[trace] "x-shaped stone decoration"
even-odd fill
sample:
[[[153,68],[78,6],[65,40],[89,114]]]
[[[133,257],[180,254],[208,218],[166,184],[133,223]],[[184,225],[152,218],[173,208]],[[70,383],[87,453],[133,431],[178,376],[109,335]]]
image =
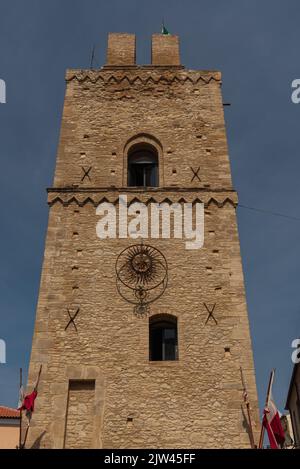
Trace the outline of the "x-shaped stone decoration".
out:
[[[83,167],[81,167],[84,174],[81,179],[81,181],[82,183],[87,176],[89,180],[90,182],[91,180],[91,178],[89,174],[92,168],[92,167],[87,168],[89,169],[84,169],[86,168],[82,166]]]
[[[79,309],[78,307],[76,311],[74,315],[73,313],[73,317],[69,309],[67,309],[69,317],[69,321],[66,326],[65,329],[66,330],[67,330],[71,323],[72,323],[77,333],[77,327],[75,323],[75,319],[77,316],[80,310],[80,308]]]
[[[206,325],[211,317],[214,321],[217,326],[218,323],[215,317],[214,316],[214,311],[216,304],[216,303],[213,305],[211,309],[209,309],[209,307],[205,304],[207,303],[203,303],[208,313],[208,316],[205,322]]]
[[[193,178],[192,176],[191,182],[193,182],[196,177],[200,183],[201,181],[201,180],[198,174],[200,170],[200,166],[195,170],[194,168],[190,167],[190,168],[193,173]]]

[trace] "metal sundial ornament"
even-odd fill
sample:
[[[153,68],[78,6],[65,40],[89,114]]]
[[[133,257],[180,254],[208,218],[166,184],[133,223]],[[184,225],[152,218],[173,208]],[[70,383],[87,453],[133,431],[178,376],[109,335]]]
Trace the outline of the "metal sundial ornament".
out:
[[[165,256],[156,248],[142,243],[133,245],[123,250],[119,255],[116,262],[117,288],[119,293],[126,301],[135,305],[134,310],[136,314],[142,315],[149,312],[149,304],[158,299],[164,292],[167,285],[168,275],[168,268]]]

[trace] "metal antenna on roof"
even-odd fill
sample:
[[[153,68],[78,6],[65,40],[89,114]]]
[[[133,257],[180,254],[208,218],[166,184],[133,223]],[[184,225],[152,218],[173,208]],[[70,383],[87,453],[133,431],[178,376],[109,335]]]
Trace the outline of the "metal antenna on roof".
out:
[[[93,69],[93,65],[95,57],[95,45],[93,45],[92,50],[90,63],[90,67],[91,71]]]

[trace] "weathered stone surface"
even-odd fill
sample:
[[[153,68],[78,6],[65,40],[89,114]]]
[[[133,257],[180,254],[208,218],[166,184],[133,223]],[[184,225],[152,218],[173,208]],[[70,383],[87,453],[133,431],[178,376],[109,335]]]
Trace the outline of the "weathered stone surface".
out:
[[[67,85],[53,189],[49,193],[50,214],[29,373],[29,386],[35,383],[40,363],[44,364],[28,447],[42,434],[40,446],[49,448],[78,447],[137,448],[250,447],[242,409],[243,395],[239,367],[243,367],[257,432],[258,428],[257,396],[235,211],[237,197],[232,187],[225,129],[219,72],[153,67],[131,67],[113,70],[106,68],[96,71],[67,71]],[[172,362],[149,362],[149,317],[136,317],[131,306],[118,295],[116,287],[115,262],[119,253],[135,241],[130,239],[99,239],[96,235],[96,206],[104,198],[118,206],[118,194],[127,194],[130,203],[136,199],[146,203],[153,201],[188,202],[203,201],[205,205],[205,240],[203,249],[188,252],[182,239],[152,239],[148,242],[162,251],[168,262],[169,283],[164,295],[151,305],[151,314],[166,313],[176,315],[178,320],[179,360]],[[147,190],[127,188],[127,152],[132,144],[143,141],[153,143],[159,155],[159,187]],[[88,399],[69,387],[70,380],[95,380],[94,392],[88,392]],[[211,307],[216,304],[214,313],[217,323],[210,319],[205,325],[208,313],[203,303]],[[80,308],[75,320],[77,331],[72,323],[64,330],[69,320],[68,309],[73,315]],[[83,168],[91,167],[90,178],[83,178]],[[192,169],[199,168],[200,180],[194,179]]]

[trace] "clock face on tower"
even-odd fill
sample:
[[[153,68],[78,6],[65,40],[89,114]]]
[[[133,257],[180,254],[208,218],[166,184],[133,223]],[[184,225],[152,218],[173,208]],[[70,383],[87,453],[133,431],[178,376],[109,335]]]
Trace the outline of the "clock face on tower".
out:
[[[142,243],[133,245],[123,250],[119,255],[116,262],[117,288],[119,293],[126,301],[135,305],[135,313],[144,314],[149,311],[149,304],[159,298],[165,291],[167,284],[167,273],[168,271],[166,258],[158,249]]]

